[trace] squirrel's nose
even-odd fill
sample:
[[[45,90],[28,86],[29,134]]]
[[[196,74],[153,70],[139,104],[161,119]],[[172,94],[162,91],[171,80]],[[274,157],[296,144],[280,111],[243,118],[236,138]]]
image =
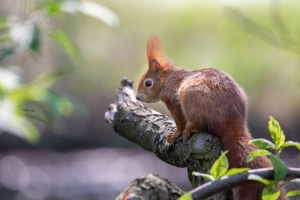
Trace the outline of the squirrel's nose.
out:
[[[138,96],[139,95],[136,95],[136,99],[139,100],[140,100]]]

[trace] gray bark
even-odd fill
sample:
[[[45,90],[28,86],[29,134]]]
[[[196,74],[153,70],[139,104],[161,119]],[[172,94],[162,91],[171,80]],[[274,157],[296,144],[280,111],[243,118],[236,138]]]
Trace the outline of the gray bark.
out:
[[[184,191],[183,191],[175,185],[168,181],[168,180],[161,178],[158,175],[148,174],[140,177],[131,182],[129,186],[115,199],[118,200],[160,200],[158,199],[164,200],[168,199],[171,200],[175,200],[177,199],[184,194]]]
[[[136,100],[132,85],[134,84],[125,78],[121,82],[117,95],[117,102],[110,105],[108,110],[105,114],[105,118],[108,122],[112,123],[115,131],[132,142],[139,145],[145,149],[152,152],[163,161],[172,165],[179,167],[186,167],[188,171],[188,177],[193,188],[203,184],[208,181],[198,176],[192,176],[193,171],[208,173],[215,160],[219,157],[221,150],[221,142],[215,137],[206,133],[195,133],[185,142],[182,141],[182,136],[177,139],[175,144],[171,146],[166,144],[166,137],[176,126],[173,120],[166,116],[150,108],[144,106],[143,104]],[[209,199],[228,199],[228,195],[223,192],[213,196]]]

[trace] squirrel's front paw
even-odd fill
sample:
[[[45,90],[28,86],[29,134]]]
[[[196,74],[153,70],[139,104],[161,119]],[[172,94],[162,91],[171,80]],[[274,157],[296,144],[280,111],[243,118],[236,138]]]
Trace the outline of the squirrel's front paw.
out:
[[[174,137],[175,133],[176,132],[171,132],[167,135],[166,142],[167,143],[171,145],[174,145],[176,138]]]
[[[166,141],[167,143],[172,145],[175,144],[176,139],[180,136],[179,135],[183,134],[180,132],[179,132],[176,128],[174,132],[170,132],[167,136]]]

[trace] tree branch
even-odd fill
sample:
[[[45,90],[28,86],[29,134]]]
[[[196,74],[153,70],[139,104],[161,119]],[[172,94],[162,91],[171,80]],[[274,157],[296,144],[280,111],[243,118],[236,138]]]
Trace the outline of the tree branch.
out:
[[[256,181],[248,180],[248,175],[253,174],[258,175],[265,179],[269,179],[271,180],[275,178],[273,177],[274,173],[273,168],[262,168],[264,169],[260,169],[250,170],[247,172],[239,174],[216,180],[216,181],[206,183],[196,188],[191,191],[190,192],[194,200],[199,200],[210,197],[216,193],[233,188],[233,187],[251,183],[255,182]],[[294,177],[300,177],[300,169],[298,168],[288,168],[288,171],[285,179],[291,178]]]
[[[162,199],[175,200],[177,199],[184,194],[184,191],[183,191],[175,185],[167,180],[159,177],[158,175],[148,174],[140,177],[131,182],[129,186],[115,199],[118,200],[153,200]]]
[[[192,172],[196,171],[204,173],[208,173],[212,165],[221,153],[221,142],[215,137],[206,133],[194,133],[186,142],[182,142],[182,136],[177,139],[176,143],[172,146],[166,145],[166,137],[176,126],[172,119],[152,109],[146,107],[141,103],[136,100],[133,88],[133,83],[125,78],[121,82],[120,86],[117,93],[117,101],[115,104],[111,104],[105,114],[105,120],[113,124],[114,130],[122,136],[146,149],[146,150],[151,151],[158,157],[165,162],[178,167],[187,167],[188,171],[188,176],[193,188],[194,188],[206,182],[202,177],[192,176]],[[224,192],[215,196],[210,199],[225,199],[226,197]]]

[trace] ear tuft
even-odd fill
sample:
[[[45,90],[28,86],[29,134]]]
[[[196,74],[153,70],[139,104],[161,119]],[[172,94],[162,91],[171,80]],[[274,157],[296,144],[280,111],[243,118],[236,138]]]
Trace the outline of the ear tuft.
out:
[[[149,68],[151,70],[156,69],[157,71],[160,67],[164,67],[166,64],[167,63],[163,56],[161,45],[160,41],[158,36],[153,36],[149,38],[147,44],[147,53]]]

